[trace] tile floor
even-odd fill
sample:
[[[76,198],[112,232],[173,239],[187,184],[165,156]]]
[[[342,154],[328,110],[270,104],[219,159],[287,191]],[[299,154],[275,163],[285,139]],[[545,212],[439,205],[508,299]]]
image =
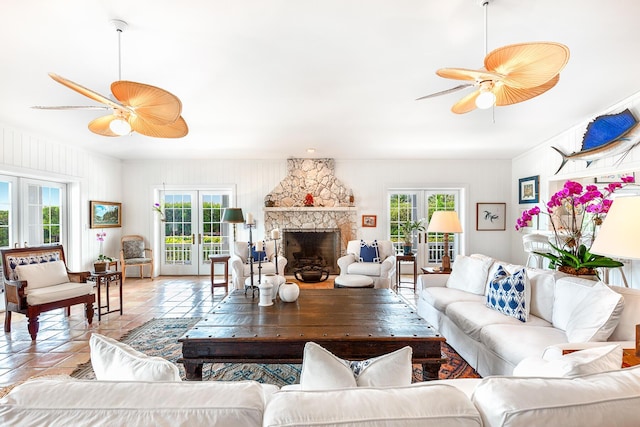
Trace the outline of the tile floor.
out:
[[[93,331],[118,339],[130,330],[154,318],[187,317],[202,317],[219,301],[225,296],[224,289],[219,287],[211,294],[210,280],[209,276],[162,276],[152,281],[148,279],[128,278],[123,288],[123,316],[116,312],[103,316],[100,322],[95,315],[92,326],[85,323],[83,305],[72,306],[71,316],[66,317],[62,309],[49,312],[40,316],[40,327],[36,341],[32,341],[27,330],[26,317],[20,314],[13,313],[10,333],[0,334],[0,387],[5,387],[34,376],[70,374],[78,365],[89,360],[89,338]],[[399,292],[411,302],[415,302],[413,290],[405,286]],[[112,286],[110,294],[112,309],[118,306],[117,294]],[[320,287],[333,287],[332,279],[318,284],[301,286]],[[5,313],[0,313],[0,324],[4,324]]]

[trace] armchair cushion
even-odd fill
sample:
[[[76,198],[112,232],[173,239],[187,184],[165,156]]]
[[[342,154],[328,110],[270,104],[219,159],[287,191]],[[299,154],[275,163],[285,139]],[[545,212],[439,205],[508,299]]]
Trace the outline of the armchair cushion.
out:
[[[67,282],[65,283],[33,289],[26,288],[27,302],[30,305],[38,305],[77,297],[87,295],[93,294],[93,284],[84,282]]]
[[[17,265],[15,269],[18,281],[19,280],[27,281],[28,290],[31,291],[36,289],[69,282],[67,271],[64,262],[60,260],[51,262],[44,262],[36,264],[21,265]]]
[[[144,243],[142,240],[128,240],[123,242],[123,251],[125,259],[136,258],[145,258]]]
[[[259,251],[256,250],[255,244],[251,247],[251,251],[254,262],[263,261],[263,262],[268,261],[267,254],[265,250]]]
[[[373,262],[378,263],[382,262],[379,253],[377,240],[374,240],[371,244],[367,244],[364,240],[360,240],[360,251],[358,259],[359,262]]]
[[[9,280],[18,280],[17,274],[15,270],[17,266],[22,265],[26,265],[43,263],[55,261],[60,260],[60,256],[58,252],[52,252],[35,255],[25,256],[16,256],[8,255],[6,259],[7,259],[8,271],[8,276]]]

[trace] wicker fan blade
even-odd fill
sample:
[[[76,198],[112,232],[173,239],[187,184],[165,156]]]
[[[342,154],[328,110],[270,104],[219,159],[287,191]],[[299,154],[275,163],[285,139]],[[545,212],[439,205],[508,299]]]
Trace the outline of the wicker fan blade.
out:
[[[523,89],[519,88],[514,88],[504,85],[502,85],[493,91],[496,96],[496,105],[500,106],[509,105],[525,101],[540,95],[555,86],[559,80],[559,74],[542,85],[536,87]]]
[[[131,107],[137,116],[141,118],[147,123],[155,125],[166,125],[175,122],[180,117],[182,104],[180,100],[174,95],[162,89],[149,85],[128,81],[117,81],[112,83],[111,89],[115,97],[124,104]]]
[[[177,120],[172,123],[164,125],[158,125],[146,122],[145,120],[133,114],[129,119],[129,123],[134,131],[147,136],[161,138],[180,138],[186,136],[188,132],[188,127],[184,119],[180,116]]]
[[[526,43],[510,45],[499,48],[489,53],[485,59],[485,69],[505,76],[501,79],[504,84],[513,88],[534,88],[542,85],[550,80],[562,70],[569,60],[569,49],[563,44],[551,42],[538,42],[536,43]]]
[[[459,68],[443,68],[436,71],[436,74],[442,77],[447,78],[459,80],[468,80],[477,82],[489,80],[497,81],[501,79],[502,75],[484,70],[478,70]]]
[[[480,90],[476,90],[463,98],[452,106],[451,111],[457,114],[463,114],[471,111],[477,108],[475,101],[481,92]]]
[[[89,130],[97,134],[104,136],[112,137],[116,137],[121,136],[112,132],[109,126],[112,120],[113,120],[119,117],[114,114],[109,115],[100,117],[90,122],[88,126]]]
[[[462,84],[446,90],[430,94],[416,99],[417,100],[427,99],[455,92],[465,88],[473,86],[474,85],[470,83],[468,84]]]
[[[61,84],[89,98],[106,105],[114,109],[124,111],[123,106],[100,94],[92,90],[85,87],[60,76],[54,73],[49,73],[50,77]]]
[[[112,108],[105,106],[32,106],[31,108],[35,109],[50,110],[109,110]]]

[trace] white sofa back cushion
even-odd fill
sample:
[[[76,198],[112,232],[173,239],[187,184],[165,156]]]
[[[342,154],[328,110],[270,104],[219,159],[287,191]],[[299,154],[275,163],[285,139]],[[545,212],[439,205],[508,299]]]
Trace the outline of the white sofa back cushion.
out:
[[[527,274],[531,288],[530,314],[543,319],[551,323],[553,318],[553,305],[554,301],[555,285],[557,278],[561,277],[562,273],[559,273],[553,270],[545,270],[534,268],[527,268]]]
[[[445,287],[461,290],[479,295],[484,295],[486,287],[489,268],[494,261],[490,258],[480,259],[480,258],[458,255],[455,260],[449,279]]]
[[[606,341],[617,325],[624,306],[624,301],[621,295],[599,281],[592,286],[569,278],[561,278],[556,283],[556,290],[553,311],[553,326],[566,331],[568,342]]]
[[[623,351],[621,346],[616,344],[611,344],[577,351],[564,355],[557,359],[549,361],[539,357],[534,356],[523,359],[514,369],[513,376],[519,376],[550,377],[572,377],[620,369],[622,362]]]
[[[108,337],[93,332],[90,341],[90,356],[93,369],[98,380],[107,381],[181,381],[178,367],[171,362],[161,357],[155,357],[146,355],[125,344]]]
[[[412,386],[393,388],[353,388],[337,390],[311,391],[281,391],[273,395],[269,401],[265,410],[263,426],[267,427],[294,426],[306,426],[395,427],[427,426],[450,427],[482,426],[480,415],[463,392],[452,386],[426,383],[418,383]]]
[[[18,279],[21,280],[27,281],[27,293],[29,289],[37,289],[69,282],[67,271],[64,262],[60,260],[56,261],[39,263],[38,264],[18,265],[15,269]]]
[[[0,401],[0,426],[74,426],[83,425],[95,427],[130,426],[198,426],[261,427],[266,399],[278,390],[274,385],[264,385],[251,381],[224,382],[220,381],[194,382],[114,382],[50,379],[35,379],[18,386]]]
[[[640,366],[632,368],[573,378],[542,378],[492,377],[484,378],[474,391],[472,399],[482,416],[484,425],[488,427],[497,426],[522,427],[568,425],[586,427],[617,426],[637,425],[638,411],[640,404]]]

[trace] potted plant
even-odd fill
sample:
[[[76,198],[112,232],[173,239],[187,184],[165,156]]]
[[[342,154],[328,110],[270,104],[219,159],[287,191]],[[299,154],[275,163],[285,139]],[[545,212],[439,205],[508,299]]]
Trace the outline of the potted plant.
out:
[[[411,255],[412,251],[413,233],[417,231],[425,231],[425,228],[423,224],[424,219],[420,219],[415,221],[411,220],[405,222],[400,225],[400,232],[404,241],[403,250],[404,255]]]
[[[114,261],[114,259],[110,257],[100,254],[97,259],[94,263],[94,271],[97,272],[105,272],[107,268],[107,264]]]

